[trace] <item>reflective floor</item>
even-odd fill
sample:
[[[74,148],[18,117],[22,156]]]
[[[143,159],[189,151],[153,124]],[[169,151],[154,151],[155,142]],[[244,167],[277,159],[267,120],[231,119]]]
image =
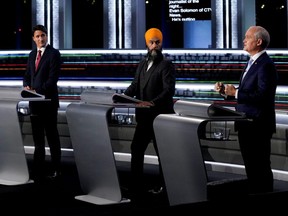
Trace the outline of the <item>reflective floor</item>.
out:
[[[275,213],[286,208],[288,197],[288,182],[280,181],[275,181],[275,191],[269,194],[255,195],[248,195],[245,191],[246,180],[244,176],[217,172],[207,172],[209,181],[208,188],[208,201],[175,206],[169,206],[165,193],[155,194],[149,193],[143,198],[143,202],[139,203],[130,202],[110,205],[97,205],[77,200],[74,197],[82,194],[77,171],[73,157],[64,157],[63,162],[63,171],[61,179],[57,181],[46,180],[40,183],[31,183],[23,185],[13,186],[0,185],[0,200],[2,212],[8,211],[10,216],[14,213],[21,214],[42,216],[51,215],[83,216],[94,215],[117,215],[156,214],[183,215],[205,213],[219,213],[226,215],[232,215],[235,213],[250,211],[258,212],[271,210]],[[117,162],[117,166],[123,197],[129,198],[129,193],[127,189],[129,185],[129,163],[125,162]],[[147,184],[150,188],[158,184],[158,166],[149,164],[145,166],[145,176]],[[28,165],[30,166],[31,162],[31,156],[27,156]]]

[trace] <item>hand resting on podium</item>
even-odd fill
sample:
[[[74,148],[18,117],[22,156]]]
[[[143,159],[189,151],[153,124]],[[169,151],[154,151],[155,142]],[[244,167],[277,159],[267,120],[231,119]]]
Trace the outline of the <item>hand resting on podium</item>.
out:
[[[113,103],[120,104],[118,103],[127,104],[133,104],[137,107],[148,107],[153,106],[155,105],[151,102],[147,101],[142,101],[138,99],[128,96],[124,94],[115,93],[112,97]]]
[[[21,92],[21,97],[24,98],[40,98],[44,99],[45,97],[46,96],[36,93],[36,91],[34,90],[28,90],[26,87],[26,89],[24,88]]]

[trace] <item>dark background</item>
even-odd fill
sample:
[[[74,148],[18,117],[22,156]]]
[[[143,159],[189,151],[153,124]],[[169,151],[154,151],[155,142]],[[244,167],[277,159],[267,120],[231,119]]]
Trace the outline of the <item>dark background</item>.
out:
[[[31,31],[32,27],[31,4],[32,0],[10,0],[8,1],[1,1],[0,6],[0,22],[1,26],[0,43],[0,50],[26,50],[32,48]],[[103,48],[103,23],[102,19],[103,15],[103,1],[97,0],[72,0],[72,30],[73,38],[72,45],[74,49],[88,48],[93,49]],[[276,48],[283,49],[287,48],[287,0],[256,0],[256,25],[260,25],[264,27],[270,32],[271,38],[270,48]],[[169,34],[170,39],[168,40],[170,44],[165,44],[165,48],[183,48],[183,42],[179,36],[179,32],[182,32],[182,26],[176,23],[172,23],[167,17],[167,0],[149,0],[146,6],[146,28],[155,27],[167,26],[167,29],[173,29],[173,34]],[[283,4],[284,8],[280,8]],[[261,7],[265,4],[264,8]]]

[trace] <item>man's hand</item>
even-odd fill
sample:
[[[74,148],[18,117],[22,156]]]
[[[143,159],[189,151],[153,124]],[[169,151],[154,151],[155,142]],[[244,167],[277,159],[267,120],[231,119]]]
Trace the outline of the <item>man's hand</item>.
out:
[[[225,85],[221,82],[216,82],[214,86],[214,90],[220,93],[221,94],[225,94],[224,89],[225,91]]]
[[[24,89],[27,90],[31,90],[30,86],[25,86]]]
[[[137,102],[136,106],[141,107],[148,107],[153,106],[155,105],[151,102],[147,101],[143,101],[138,103]]]
[[[29,86],[25,86],[24,89],[27,90],[34,92],[37,92]]]
[[[226,95],[231,96],[235,96],[236,92],[236,90],[235,86],[231,84],[227,84],[225,87],[225,90],[224,91]]]

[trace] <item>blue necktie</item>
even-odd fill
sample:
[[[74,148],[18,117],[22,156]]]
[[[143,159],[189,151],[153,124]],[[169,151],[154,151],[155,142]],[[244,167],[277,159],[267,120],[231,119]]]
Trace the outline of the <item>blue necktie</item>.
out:
[[[247,72],[253,63],[253,59],[251,57],[248,62],[247,69],[246,67],[246,72]]]
[[[243,80],[249,69],[253,63],[253,59],[251,57],[248,62],[247,66],[243,75],[242,80]]]

